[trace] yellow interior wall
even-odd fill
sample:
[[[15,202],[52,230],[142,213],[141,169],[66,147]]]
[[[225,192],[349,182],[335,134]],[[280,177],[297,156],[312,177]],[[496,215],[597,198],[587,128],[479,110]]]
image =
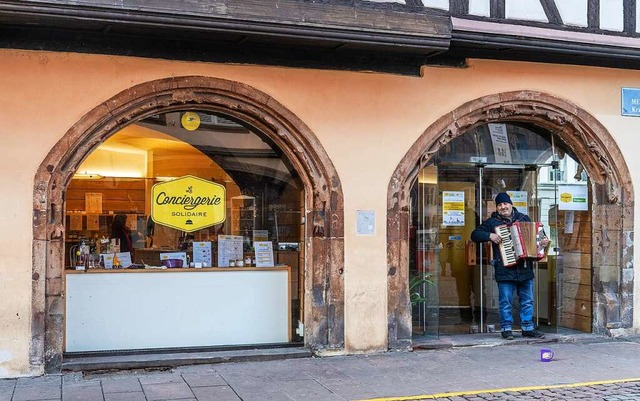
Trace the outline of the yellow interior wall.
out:
[[[538,90],[572,101],[599,119],[611,132],[627,161],[630,172],[640,171],[640,159],[634,155],[639,120],[620,116],[620,87],[640,87],[640,71],[528,63],[470,60],[468,68],[424,68],[422,77],[409,77],[381,74],[182,62],[109,56],[27,51],[0,50],[0,122],[0,201],[4,206],[0,239],[0,288],[4,301],[0,306],[0,376],[30,375],[28,359],[31,314],[31,256],[33,177],[42,160],[65,132],[94,107],[133,85],[157,79],[185,75],[201,75],[239,81],[265,92],[284,105],[306,123],[319,139],[337,169],[344,193],[345,219],[345,315],[347,352],[364,352],[387,349],[387,328],[386,198],[391,173],[421,133],[439,117],[470,100],[493,93],[523,89]],[[376,233],[372,236],[356,236],[356,210],[376,211]],[[632,177],[637,198],[640,177],[637,173]],[[636,296],[635,321],[640,321],[639,301]],[[636,226],[640,223],[640,212],[635,210]],[[635,253],[637,267],[640,252]]]
[[[123,152],[116,150],[99,149],[93,151],[80,166],[77,171],[78,175],[89,174],[98,174],[104,177],[123,177],[142,178],[146,177],[147,170],[146,151],[140,154],[127,152]]]

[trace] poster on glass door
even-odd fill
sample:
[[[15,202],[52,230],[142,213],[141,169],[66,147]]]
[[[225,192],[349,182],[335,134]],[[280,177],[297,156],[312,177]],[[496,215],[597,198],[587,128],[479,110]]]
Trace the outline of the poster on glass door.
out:
[[[517,208],[518,211],[523,213],[528,214],[528,200],[527,191],[506,191],[510,197],[512,201],[513,206]]]
[[[464,191],[443,191],[443,226],[465,226]]]
[[[511,153],[510,150],[507,129],[506,124],[488,124],[490,134],[494,151],[495,163],[512,163]]]
[[[558,186],[559,200],[559,210],[563,210],[584,211],[588,210],[588,189],[586,185],[573,186],[569,185]]]

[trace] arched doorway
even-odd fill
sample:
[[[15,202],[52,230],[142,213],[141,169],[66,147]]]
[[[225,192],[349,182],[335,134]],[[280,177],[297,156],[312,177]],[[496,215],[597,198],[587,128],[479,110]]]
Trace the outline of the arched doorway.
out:
[[[388,199],[388,223],[389,349],[403,349],[411,346],[412,323],[408,288],[409,260],[405,250],[409,250],[410,193],[421,167],[427,164],[439,150],[456,138],[477,127],[491,123],[529,124],[552,133],[563,146],[570,150],[584,167],[590,179],[592,235],[593,244],[592,259],[593,317],[592,328],[594,332],[604,333],[611,328],[631,328],[633,283],[624,279],[627,269],[633,269],[631,242],[633,227],[633,196],[630,175],[621,154],[607,130],[589,114],[569,102],[543,93],[528,91],[519,91],[487,96],[470,102],[442,117],[426,130],[406,155],[394,173],[389,186]]]
[[[63,205],[67,188],[78,168],[87,157],[117,131],[137,121],[141,121],[162,114],[192,109],[215,115],[227,116],[252,128],[279,149],[298,175],[304,189],[305,223],[304,310],[304,344],[313,349],[338,349],[343,347],[343,291],[342,287],[343,251],[343,207],[340,181],[330,160],[317,139],[301,120],[268,95],[241,83],[206,77],[178,77],[144,83],[125,90],[92,110],[67,132],[46,157],[35,177],[34,196],[33,287],[33,314],[31,358],[33,365],[44,365],[47,372],[59,371],[63,352],[63,327],[64,313],[63,284],[65,223]]]

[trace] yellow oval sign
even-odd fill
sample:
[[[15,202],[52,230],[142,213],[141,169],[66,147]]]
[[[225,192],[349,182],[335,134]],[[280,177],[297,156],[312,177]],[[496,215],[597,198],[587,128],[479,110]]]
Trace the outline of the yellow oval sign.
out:
[[[180,230],[188,232],[192,232],[197,230],[224,222],[226,218],[226,192],[225,187],[219,184],[189,175],[170,181],[154,185],[152,189],[151,216],[154,222]]]
[[[187,130],[191,131],[195,130],[199,127],[200,123],[200,118],[198,114],[194,112],[188,112],[184,113],[181,119],[182,126]]]
[[[572,194],[570,193],[562,193],[560,196],[560,200],[565,203],[570,203],[572,200]]]

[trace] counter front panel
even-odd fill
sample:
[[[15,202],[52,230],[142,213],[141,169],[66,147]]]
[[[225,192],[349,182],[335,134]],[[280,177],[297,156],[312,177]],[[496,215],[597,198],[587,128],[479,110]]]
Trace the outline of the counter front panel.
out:
[[[289,292],[289,267],[276,267],[263,269],[239,270],[212,269],[208,271],[176,271],[171,274],[149,274],[143,271],[121,274],[92,272],[66,275],[66,335],[66,352],[160,348],[275,343],[288,342],[290,305]]]

